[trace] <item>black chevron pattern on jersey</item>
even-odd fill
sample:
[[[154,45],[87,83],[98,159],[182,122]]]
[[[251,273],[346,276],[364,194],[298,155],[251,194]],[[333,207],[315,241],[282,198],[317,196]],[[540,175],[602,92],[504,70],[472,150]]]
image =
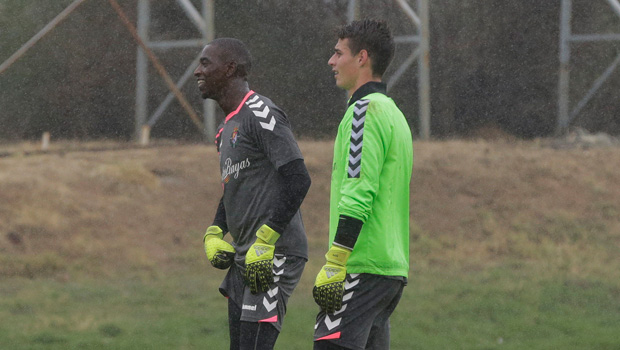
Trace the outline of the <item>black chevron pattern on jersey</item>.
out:
[[[363,142],[363,137],[364,125],[366,113],[370,100],[358,100],[354,106],[354,112],[352,122],[350,145],[348,168],[348,178],[359,178],[361,171],[362,150]]]

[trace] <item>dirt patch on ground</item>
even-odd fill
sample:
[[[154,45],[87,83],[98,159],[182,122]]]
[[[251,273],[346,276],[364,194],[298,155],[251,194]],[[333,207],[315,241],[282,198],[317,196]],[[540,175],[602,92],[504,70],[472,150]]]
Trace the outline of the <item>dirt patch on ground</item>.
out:
[[[103,146],[83,152],[74,144],[63,151],[61,146],[53,152],[25,154],[12,145],[10,155],[0,158],[0,263],[0,275],[18,275],[35,276],[80,270],[90,274],[111,274],[128,269],[152,269],[171,264],[202,262],[201,241],[204,229],[210,224],[221,193],[217,154],[213,146],[165,144],[151,148],[119,147],[107,150]],[[583,244],[618,247],[620,243],[620,155],[618,148],[561,149],[545,147],[541,141],[456,141],[414,142],[415,160],[411,189],[411,231],[413,260],[419,263],[442,263],[475,259],[486,262],[504,258],[534,259],[541,258],[534,248],[545,244],[565,245],[574,249]],[[301,141],[300,145],[312,178],[312,186],[302,207],[305,224],[312,246],[324,248],[327,232],[329,187],[333,144],[327,141]]]

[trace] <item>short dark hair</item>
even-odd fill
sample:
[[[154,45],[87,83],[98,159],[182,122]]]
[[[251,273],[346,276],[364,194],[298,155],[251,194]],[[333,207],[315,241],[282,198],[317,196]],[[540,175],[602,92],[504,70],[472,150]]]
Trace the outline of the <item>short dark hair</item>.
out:
[[[389,65],[394,55],[395,47],[394,40],[390,29],[385,21],[372,19],[363,19],[365,20],[354,21],[349,24],[341,26],[337,31],[337,35],[339,39],[349,39],[349,48],[354,56],[362,50],[366,50],[371,60],[373,74],[382,76]]]
[[[221,58],[227,61],[232,61],[236,63],[237,68],[235,75],[245,79],[250,74],[252,63],[252,57],[246,46],[241,40],[233,38],[217,38],[210,43],[210,45],[214,45],[222,49]]]

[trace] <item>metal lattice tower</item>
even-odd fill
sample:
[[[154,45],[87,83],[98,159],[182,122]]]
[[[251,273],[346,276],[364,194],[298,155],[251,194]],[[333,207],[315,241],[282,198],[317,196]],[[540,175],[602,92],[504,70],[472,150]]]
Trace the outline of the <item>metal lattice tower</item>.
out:
[[[418,94],[419,106],[420,128],[419,135],[421,139],[425,140],[430,137],[430,113],[431,109],[430,98],[430,57],[429,12],[429,0],[417,0],[417,13],[412,9],[406,0],[394,0],[415,27],[417,30],[417,34],[398,36],[394,38],[396,45],[409,44],[414,44],[415,46],[410,55],[387,80],[388,90],[395,84],[416,60],[418,61]],[[359,8],[361,0],[349,0],[348,4],[347,17],[349,22],[359,18]]]
[[[606,34],[572,34],[572,0],[562,0],[561,6],[560,29],[560,48],[559,53],[560,67],[558,87],[558,122],[556,132],[558,136],[566,133],[571,122],[581,111],[607,79],[608,79],[620,63],[620,53],[607,68],[594,82],[590,89],[571,111],[570,106],[570,71],[571,45],[576,43],[620,41],[620,33]],[[620,2],[617,0],[606,0],[616,14],[620,17]]]
[[[416,45],[410,55],[399,67],[387,81],[388,88],[396,83],[415,61],[418,60],[418,90],[420,125],[419,137],[427,140],[430,136],[430,72],[429,63],[430,59],[429,30],[429,0],[417,0],[417,14],[410,6],[406,0],[394,0],[417,29],[417,34],[394,37],[397,45],[408,44]],[[202,0],[202,14],[197,10],[189,0],[179,0],[175,1],[184,9],[186,14],[202,34],[202,38],[172,41],[155,42],[149,41],[150,11],[150,0],[139,0],[137,28],[139,35],[149,48],[161,50],[189,47],[202,47],[214,39],[214,0]],[[135,134],[138,139],[144,125],[152,127],[175,97],[170,92],[147,120],[148,108],[148,60],[143,50],[138,47],[137,61]],[[207,99],[204,103],[204,134],[208,137],[215,134],[215,104],[213,100]],[[347,18],[351,21],[358,17],[360,0],[349,0]],[[182,87],[192,75],[194,69],[198,62],[198,56],[189,66],[177,83],[178,88]]]
[[[140,37],[150,49],[161,50],[168,50],[178,48],[196,47],[200,49],[214,39],[214,0],[201,0],[202,6],[200,13],[189,0],[176,0],[177,4],[182,7],[187,16],[196,27],[201,35],[201,38],[196,38],[183,40],[163,41],[154,42],[149,40],[150,16],[150,0],[138,0],[138,7],[137,31]],[[161,116],[175,97],[171,91],[155,110],[147,120],[148,108],[148,59],[143,49],[138,47],[136,74],[136,95],[135,134],[137,139],[141,136],[143,126],[152,127]],[[215,104],[213,100],[208,99],[203,102],[203,114],[205,130],[202,131],[208,138],[215,134]],[[199,62],[199,57],[196,57],[188,66],[186,70],[176,84],[179,89],[193,76],[193,72]]]

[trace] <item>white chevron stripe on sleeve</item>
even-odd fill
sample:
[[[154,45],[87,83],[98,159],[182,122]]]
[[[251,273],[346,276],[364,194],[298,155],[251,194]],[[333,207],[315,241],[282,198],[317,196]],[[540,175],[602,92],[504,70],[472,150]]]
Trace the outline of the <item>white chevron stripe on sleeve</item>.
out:
[[[356,115],[360,115],[360,114],[365,112],[367,110],[368,106],[369,105],[366,105],[362,107],[358,108],[357,104],[354,108],[354,112]]]
[[[356,152],[362,147],[363,143],[363,141],[362,141],[357,144],[351,143],[350,147],[351,151]]]
[[[352,130],[351,135],[351,137],[356,140],[360,138],[358,137],[361,137],[363,133],[363,129],[361,129],[361,130],[357,132],[353,132]]]
[[[259,108],[263,105],[263,101],[261,100],[258,101],[258,102],[254,104],[249,105],[248,104],[249,108],[256,109],[254,108]]]
[[[363,117],[358,120],[357,119],[353,119],[352,123],[356,128],[360,126],[360,125],[364,123],[365,119],[365,114]]]
[[[259,97],[259,96],[255,94],[254,97],[253,97],[247,101],[246,100],[246,104],[249,104],[247,105],[254,103]]]
[[[348,173],[350,177],[356,177],[360,172],[361,168],[359,166],[355,169],[348,168]]]
[[[263,128],[268,130],[273,131],[274,127],[276,124],[276,122],[275,117],[272,116],[270,122],[268,123],[260,122],[260,124]]]
[[[350,154],[349,160],[350,164],[354,164],[358,162],[361,158],[362,154],[361,153],[359,154],[358,155],[354,157],[351,155]]]
[[[268,106],[264,106],[266,107],[261,111],[257,110],[253,110],[254,115],[261,118],[266,118],[269,114],[270,111]]]

